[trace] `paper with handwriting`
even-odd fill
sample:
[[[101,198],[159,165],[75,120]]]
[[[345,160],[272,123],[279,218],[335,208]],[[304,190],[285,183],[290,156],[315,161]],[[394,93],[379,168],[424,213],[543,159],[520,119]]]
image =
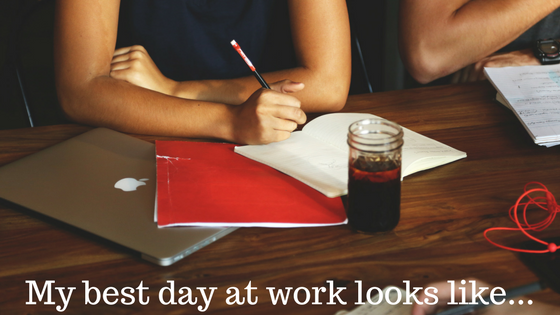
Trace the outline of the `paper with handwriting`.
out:
[[[548,66],[532,66],[516,67],[494,68],[485,68],[486,75],[507,102],[507,106],[512,109],[537,144],[543,145],[560,142],[560,65],[550,65]]]
[[[374,304],[366,303],[353,309],[354,310],[347,311],[343,310],[336,313],[335,315],[410,315],[412,311],[412,305],[402,304],[404,303],[389,303],[386,298],[383,298],[379,304]],[[399,299],[398,295],[397,290],[401,292],[401,296],[404,296],[406,294],[404,290],[400,288],[396,287],[387,287],[383,289],[382,293],[384,296],[389,298],[389,301],[395,301]],[[372,297],[372,301],[376,301],[380,299],[377,295]]]

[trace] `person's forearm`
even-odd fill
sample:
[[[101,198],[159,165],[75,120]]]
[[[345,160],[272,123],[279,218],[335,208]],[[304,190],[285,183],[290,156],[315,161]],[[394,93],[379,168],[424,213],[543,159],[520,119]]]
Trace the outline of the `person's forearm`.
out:
[[[412,76],[420,82],[425,83],[452,73],[489,55],[511,42],[536,23],[560,6],[560,0],[441,0],[437,1],[431,0],[420,1],[416,0],[405,0],[401,2],[400,15],[400,48],[403,59]]]
[[[226,105],[201,101],[186,100],[169,96],[132,85],[132,84],[105,76],[100,76],[88,82],[75,86],[59,82],[57,89],[61,106],[70,119],[80,123],[97,126],[102,126],[125,132],[144,134],[190,137],[217,138],[233,141],[232,128],[232,115],[231,108]]]
[[[137,84],[126,80],[126,74],[136,75],[125,69],[119,69],[119,60],[115,65],[111,62],[114,58],[120,0],[88,1],[58,0],[56,4],[55,13],[54,51],[55,77],[59,102],[66,115],[75,122],[107,127],[125,132],[158,135],[217,138],[244,144],[263,144],[287,139],[291,132],[306,121],[306,115],[300,108],[301,103],[297,98],[280,92],[287,89],[293,92],[301,90],[304,86],[287,82],[280,82],[271,85],[272,90],[257,89],[241,106],[237,106],[220,102],[184,99],[164,94],[165,91],[151,88],[153,83]],[[153,66],[148,63],[147,68],[153,70]],[[148,74],[148,78],[154,77]]]
[[[267,73],[262,74],[263,78],[269,83],[287,79],[297,82],[301,82],[305,84],[305,89],[292,94],[301,101],[303,110],[307,112],[327,112],[340,110],[345,104],[349,88],[349,83],[350,69],[339,70],[343,73],[336,73],[336,71],[313,71],[310,69],[300,67],[296,68]],[[243,103],[253,92],[262,87],[253,75],[246,77],[227,80],[215,80],[193,81],[178,82],[174,90],[173,95],[178,97],[224,103],[237,105]]]

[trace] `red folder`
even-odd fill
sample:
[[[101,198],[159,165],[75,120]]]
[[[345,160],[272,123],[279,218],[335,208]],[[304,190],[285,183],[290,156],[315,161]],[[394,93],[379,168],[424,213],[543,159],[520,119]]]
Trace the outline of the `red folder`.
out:
[[[340,198],[329,198],[303,183],[268,166],[242,156],[233,152],[233,144],[172,141],[156,141],[157,173],[157,220],[160,227],[183,225],[190,226],[252,226],[285,227],[315,226],[345,224],[347,220],[344,208]]]

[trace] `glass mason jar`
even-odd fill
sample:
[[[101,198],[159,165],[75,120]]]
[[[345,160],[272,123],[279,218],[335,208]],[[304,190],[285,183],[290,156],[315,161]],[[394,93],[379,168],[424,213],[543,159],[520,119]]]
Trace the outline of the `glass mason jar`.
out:
[[[347,213],[348,221],[353,230],[365,233],[372,233],[393,230],[398,224],[400,217],[401,171],[401,156],[403,141],[403,130],[398,124],[384,119],[365,119],[351,124],[348,132],[349,159],[348,202]]]

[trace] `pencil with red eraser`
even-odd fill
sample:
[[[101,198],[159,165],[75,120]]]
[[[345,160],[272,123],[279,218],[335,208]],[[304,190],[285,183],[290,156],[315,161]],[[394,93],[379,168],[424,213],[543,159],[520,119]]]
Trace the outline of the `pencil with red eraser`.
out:
[[[235,40],[231,40],[231,44],[243,59],[252,71],[254,75],[260,83],[263,88],[270,89],[269,85],[266,82],[258,72],[247,56],[244,53],[240,47],[239,44],[237,44]]]

